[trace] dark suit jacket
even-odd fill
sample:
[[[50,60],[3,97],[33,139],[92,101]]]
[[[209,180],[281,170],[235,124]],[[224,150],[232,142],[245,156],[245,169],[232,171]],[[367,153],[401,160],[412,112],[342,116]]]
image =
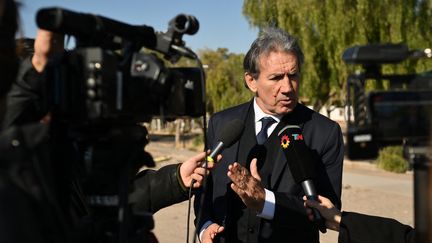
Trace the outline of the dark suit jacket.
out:
[[[199,230],[206,221],[211,221],[226,226],[226,231],[221,237],[221,242],[318,242],[318,229],[307,219],[302,198],[304,193],[301,187],[294,182],[285,157],[279,145],[275,146],[266,145],[265,163],[270,163],[270,177],[263,181],[265,188],[274,192],[276,201],[274,219],[268,220],[256,217],[256,213],[246,209],[237,196],[229,187],[230,181],[226,174],[228,165],[236,161],[248,167],[251,157],[244,153],[251,154],[246,150],[256,143],[254,121],[253,101],[214,114],[209,121],[208,132],[208,147],[213,147],[216,142],[221,130],[226,123],[234,119],[240,119],[244,121],[246,127],[240,139],[232,146],[224,150],[222,159],[211,173],[205,193],[198,194],[195,200],[195,212],[197,216],[196,222]],[[306,144],[312,151],[316,163],[317,177],[315,184],[318,193],[330,198],[335,205],[340,208],[342,170],[344,153],[343,148],[343,140],[341,130],[337,123],[298,103],[293,112],[283,117],[281,121],[269,138],[269,142],[278,142],[277,134],[279,130],[287,124],[298,125],[303,128],[303,136]],[[200,205],[200,199],[205,203]]]

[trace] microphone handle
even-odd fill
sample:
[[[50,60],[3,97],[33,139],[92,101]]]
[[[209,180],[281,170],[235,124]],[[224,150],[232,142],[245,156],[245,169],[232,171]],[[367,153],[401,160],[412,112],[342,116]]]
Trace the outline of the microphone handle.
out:
[[[211,151],[210,156],[209,154],[206,158],[206,161],[203,161],[200,165],[202,168],[206,167],[206,163],[209,162],[213,163],[216,158],[217,154],[221,153],[220,152],[224,147],[224,143],[221,141],[219,141],[215,148]],[[197,181],[194,179],[192,179],[191,186]]]
[[[216,159],[216,157],[224,148],[224,143],[221,141],[219,141],[212,151],[211,149],[211,154],[206,157],[206,161],[204,161],[199,165],[204,168],[205,167],[207,162],[212,163],[214,163]]]
[[[318,201],[318,197],[313,183],[312,180],[306,180],[301,183],[307,199],[315,201],[319,202]],[[320,212],[315,208],[311,208],[313,212],[314,217],[314,221],[317,225],[319,229],[322,233],[326,233],[325,219],[321,216]]]
[[[212,158],[211,159],[211,160],[215,160],[217,155],[219,154],[224,147],[224,143],[221,141],[219,141],[216,147],[213,149],[208,157]]]

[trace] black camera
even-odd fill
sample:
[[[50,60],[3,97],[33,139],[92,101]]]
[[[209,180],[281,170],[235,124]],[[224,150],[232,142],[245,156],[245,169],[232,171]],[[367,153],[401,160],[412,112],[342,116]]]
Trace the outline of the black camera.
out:
[[[428,73],[400,74],[383,74],[381,70],[383,64],[396,64],[409,59],[428,58],[432,54],[430,49],[411,51],[405,44],[372,44],[361,46],[356,46],[346,49],[342,58],[347,64],[361,64],[364,71],[348,75],[347,87],[347,154],[350,159],[369,159],[377,156],[379,148],[390,145],[401,145],[406,142],[420,146],[426,146],[430,133],[432,105],[432,75]],[[365,91],[366,80],[388,80],[388,89]]]
[[[53,58],[45,69],[44,92],[40,97],[46,99],[44,108],[52,114],[50,135],[54,161],[67,161],[76,171],[85,203],[92,208],[92,219],[90,223],[96,232],[91,232],[91,237],[106,242],[142,242],[153,227],[152,215],[135,209],[129,199],[135,189],[133,183],[139,169],[143,166],[155,165],[152,156],[143,149],[148,142],[148,133],[146,128],[138,124],[155,116],[171,119],[179,117],[199,117],[205,114],[204,94],[205,96],[204,74],[201,63],[195,53],[186,47],[182,38],[184,34],[195,34],[198,30],[198,21],[192,16],[181,14],[172,19],[166,32],[155,32],[152,27],[130,25],[104,17],[90,14],[79,13],[58,8],[46,8],[38,11],[36,20],[39,27],[53,32],[74,36],[76,40],[76,48]],[[197,67],[166,67],[163,58],[175,64],[182,56],[197,60]]]
[[[347,84],[347,106],[348,110],[347,137],[347,156],[351,159],[369,159],[377,156],[379,148],[389,145],[403,145],[404,156],[412,167],[414,171],[414,204],[415,234],[416,242],[430,242],[431,236],[432,213],[431,206],[432,194],[430,188],[432,175],[430,134],[431,136],[432,96],[432,76],[429,72],[409,74],[382,74],[381,69],[382,64],[396,64],[408,59],[430,58],[432,54],[431,49],[410,51],[406,45],[400,44],[374,44],[362,46],[355,46],[347,49],[343,55],[343,60],[350,64],[362,64],[364,71],[350,75]],[[388,90],[379,90],[365,91],[365,83],[367,79],[388,80],[389,86]]]
[[[172,19],[166,32],[155,32],[152,27],[130,25],[100,16],[73,12],[58,8],[48,8],[38,11],[36,20],[40,28],[63,34],[72,35],[76,38],[76,48],[55,59],[47,69],[47,94],[48,100],[46,109],[50,111],[59,118],[77,123],[98,123],[102,122],[119,123],[128,123],[145,121],[154,116],[162,116],[168,118],[173,118],[185,116],[192,117],[198,117],[204,115],[204,75],[201,67],[187,68],[167,68],[164,64],[163,60],[153,53],[139,51],[144,47],[162,54],[164,58],[174,63],[182,56],[197,59],[196,55],[186,47],[182,38],[183,34],[193,34],[197,32],[199,25],[197,20],[192,16],[181,14]]]

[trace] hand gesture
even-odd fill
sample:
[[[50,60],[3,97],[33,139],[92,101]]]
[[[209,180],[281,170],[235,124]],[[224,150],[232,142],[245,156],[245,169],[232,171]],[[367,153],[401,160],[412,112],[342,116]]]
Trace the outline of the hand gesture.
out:
[[[250,166],[250,174],[247,169],[236,162],[228,167],[228,171],[227,176],[232,180],[231,186],[232,190],[238,195],[246,206],[250,209],[254,210],[259,213],[262,212],[264,206],[265,200],[265,192],[264,187],[260,184],[261,179],[258,173],[257,164],[257,159],[252,159]]]

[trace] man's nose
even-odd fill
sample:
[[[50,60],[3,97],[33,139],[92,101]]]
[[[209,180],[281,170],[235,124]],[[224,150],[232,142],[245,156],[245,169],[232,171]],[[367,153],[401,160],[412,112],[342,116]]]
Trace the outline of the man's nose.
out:
[[[283,79],[281,80],[280,81],[280,88],[281,92],[288,92],[292,91],[293,87],[292,86],[292,79],[291,81],[288,75],[285,75]]]

